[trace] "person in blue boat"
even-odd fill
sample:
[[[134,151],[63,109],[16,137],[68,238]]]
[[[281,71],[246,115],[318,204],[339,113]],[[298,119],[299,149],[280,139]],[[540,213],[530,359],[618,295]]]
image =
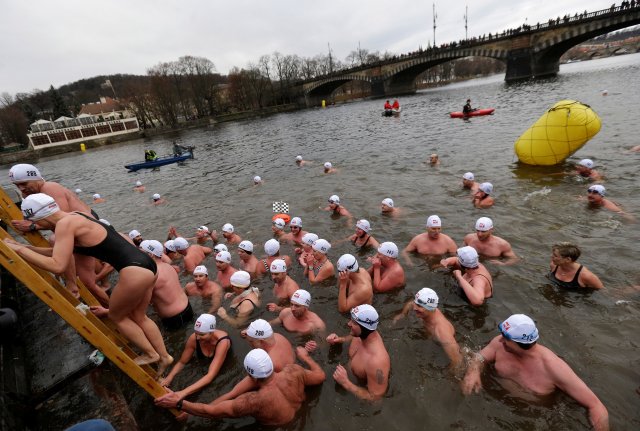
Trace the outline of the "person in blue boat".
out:
[[[158,159],[157,153],[153,150],[147,149],[144,151],[145,157],[145,162],[152,161],[154,161]]]

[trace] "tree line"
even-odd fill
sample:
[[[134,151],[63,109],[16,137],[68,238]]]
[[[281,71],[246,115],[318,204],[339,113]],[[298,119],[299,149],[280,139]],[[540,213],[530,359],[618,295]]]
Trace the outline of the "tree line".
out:
[[[13,96],[5,92],[0,95],[0,148],[15,143],[25,146],[29,143],[26,135],[29,125],[40,118],[53,120],[61,116],[77,116],[83,104],[96,102],[102,95],[117,99],[135,114],[142,128],[176,127],[182,122],[234,112],[257,110],[272,106],[294,103],[300,98],[301,81],[373,64],[392,58],[392,54],[375,52],[357,47],[342,61],[329,54],[321,54],[308,58],[276,52],[261,57],[242,68],[234,67],[226,76],[217,73],[214,63],[205,57],[184,56],[174,61],[161,62],[149,68],[146,75],[132,75],[122,74],[89,78],[44,91],[38,89]],[[419,79],[433,83],[446,82],[455,78],[500,72],[505,68],[493,60],[476,58],[471,61],[466,59],[444,64],[424,73]],[[368,96],[371,90],[365,82],[347,83],[338,93],[348,93],[358,97]]]

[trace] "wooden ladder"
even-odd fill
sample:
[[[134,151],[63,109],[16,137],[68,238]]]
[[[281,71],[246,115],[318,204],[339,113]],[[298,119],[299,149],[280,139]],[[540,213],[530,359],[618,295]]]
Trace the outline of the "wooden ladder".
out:
[[[141,366],[133,362],[137,355],[110,321],[103,322],[89,311],[83,311],[79,301],[50,273],[29,264],[4,242],[4,238],[12,238],[8,232],[0,227],[0,264],[78,332],[84,338],[99,350],[144,390],[155,398],[168,392],[157,382],[155,370],[148,365]],[[11,226],[11,220],[22,219],[22,212],[0,187],[0,218],[7,226]],[[38,232],[21,233],[32,245],[40,247],[50,247],[48,241]],[[77,279],[82,300],[88,305],[100,305],[91,292]],[[181,413],[175,409],[170,410],[176,417]]]

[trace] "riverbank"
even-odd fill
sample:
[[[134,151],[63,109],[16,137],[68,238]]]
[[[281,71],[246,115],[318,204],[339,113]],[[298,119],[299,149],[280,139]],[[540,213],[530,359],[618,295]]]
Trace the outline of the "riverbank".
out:
[[[154,137],[179,131],[213,126],[218,123],[237,121],[263,117],[285,112],[291,112],[301,108],[296,104],[286,104],[263,108],[256,110],[235,112],[181,123],[176,127],[163,127],[144,129],[137,133],[115,136],[105,139],[88,140],[84,142],[86,149],[90,149],[138,139]],[[53,147],[35,149],[27,149],[19,151],[0,153],[0,165],[7,165],[19,162],[37,162],[40,158],[81,151],[81,145],[77,143],[72,143]]]

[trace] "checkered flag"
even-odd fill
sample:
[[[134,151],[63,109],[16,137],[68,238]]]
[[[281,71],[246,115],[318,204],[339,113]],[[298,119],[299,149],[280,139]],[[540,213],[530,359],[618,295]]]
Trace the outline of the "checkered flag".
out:
[[[273,212],[276,213],[281,213],[288,214],[289,212],[289,204],[284,202],[274,202],[273,205]]]

